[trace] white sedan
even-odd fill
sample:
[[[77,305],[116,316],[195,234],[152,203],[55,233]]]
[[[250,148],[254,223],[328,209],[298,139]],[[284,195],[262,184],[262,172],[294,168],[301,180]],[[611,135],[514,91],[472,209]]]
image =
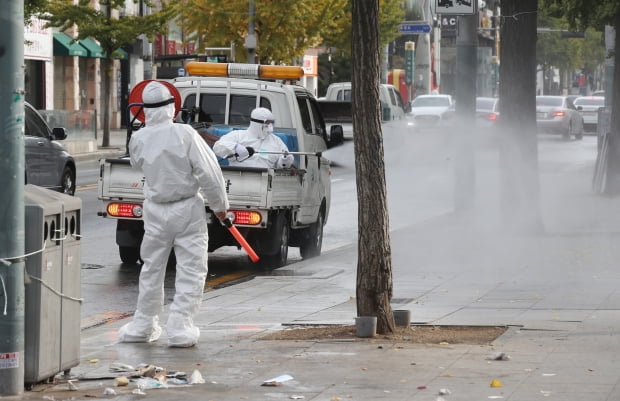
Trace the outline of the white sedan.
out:
[[[420,95],[415,98],[411,105],[411,111],[407,114],[412,126],[423,128],[437,127],[445,120],[450,118],[454,112],[454,103],[452,97],[448,95],[435,94],[437,95]]]
[[[574,100],[574,104],[581,114],[584,122],[584,126],[588,131],[597,132],[598,117],[598,113],[599,109],[605,106],[605,98],[601,96],[584,96],[578,98]]]

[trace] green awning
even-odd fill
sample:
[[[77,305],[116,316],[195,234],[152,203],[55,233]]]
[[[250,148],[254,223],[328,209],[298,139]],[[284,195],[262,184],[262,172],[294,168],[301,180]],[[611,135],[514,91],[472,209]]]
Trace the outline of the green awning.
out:
[[[87,50],[83,47],[79,45],[77,41],[71,42],[74,40],[65,33],[59,32],[61,33],[53,33],[53,52],[54,56],[76,56],[87,57]]]
[[[127,60],[129,57],[128,53],[124,50],[121,48],[117,48],[113,53],[113,57],[114,59]]]
[[[94,58],[106,58],[105,53],[103,49],[91,38],[87,38],[79,41],[80,45],[87,50],[87,57]]]

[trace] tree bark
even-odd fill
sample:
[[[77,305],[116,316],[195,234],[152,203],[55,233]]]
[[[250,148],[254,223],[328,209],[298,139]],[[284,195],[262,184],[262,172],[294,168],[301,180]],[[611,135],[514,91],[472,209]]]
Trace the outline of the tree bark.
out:
[[[502,15],[501,34],[502,38],[500,76],[500,118],[498,122],[500,138],[501,189],[500,194],[502,215],[505,228],[510,231],[521,233],[537,233],[543,230],[540,201],[540,188],[538,172],[538,157],[535,101],[536,91],[537,0],[502,0]]]
[[[352,103],[357,192],[358,196],[358,228],[359,232],[356,295],[358,316],[377,316],[377,332],[381,334],[393,333],[395,325],[391,304],[393,287],[391,254],[384,161],[384,156],[379,95],[380,58],[379,39],[379,0],[353,0],[352,25]]]
[[[614,26],[616,35],[614,48],[613,91],[610,127],[608,135],[608,151],[604,194],[612,196],[616,196],[620,194],[620,35],[617,33],[620,32],[620,11],[616,14]]]
[[[111,77],[113,73],[113,61],[108,58],[101,59],[102,69],[102,85],[103,87],[101,95],[101,105],[103,109],[102,121],[103,127],[102,147],[110,147],[110,95]]]

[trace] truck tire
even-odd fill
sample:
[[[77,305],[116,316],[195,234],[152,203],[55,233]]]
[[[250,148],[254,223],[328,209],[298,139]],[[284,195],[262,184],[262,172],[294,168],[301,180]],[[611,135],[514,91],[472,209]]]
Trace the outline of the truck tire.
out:
[[[275,216],[275,220],[269,230],[270,237],[277,242],[277,248],[274,254],[260,254],[259,252],[260,261],[263,267],[274,268],[285,266],[288,258],[288,247],[290,235],[290,230],[286,213],[279,213]]]
[[[300,246],[300,253],[302,258],[306,259],[318,256],[321,254],[322,243],[323,237],[323,231],[324,221],[323,212],[321,211],[318,216],[316,222],[309,227],[307,235],[304,237]]]
[[[140,247],[133,247],[119,246],[119,255],[122,262],[128,264],[137,264],[140,259]]]

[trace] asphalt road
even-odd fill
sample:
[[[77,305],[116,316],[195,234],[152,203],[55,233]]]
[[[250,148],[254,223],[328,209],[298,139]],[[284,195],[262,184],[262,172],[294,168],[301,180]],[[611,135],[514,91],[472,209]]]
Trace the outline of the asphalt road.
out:
[[[454,176],[455,172],[454,133],[428,132],[415,132],[403,122],[383,126],[390,226],[392,230],[413,225],[451,211],[454,203]],[[139,266],[121,264],[115,241],[115,221],[97,216],[101,204],[97,201],[96,182],[98,175],[98,162],[84,160],[78,167],[78,189],[75,195],[82,199],[82,294],[84,301],[82,308],[82,327],[88,327],[133,313],[138,292]],[[329,218],[324,232],[323,259],[329,261],[330,251],[357,241],[357,201],[355,175],[354,146],[352,140],[325,153],[333,161],[332,184],[332,201]],[[592,163],[596,157],[596,137],[587,136],[581,141],[565,141],[553,136],[539,136],[539,162],[560,169],[576,169]],[[267,271],[257,270],[242,251],[232,248],[224,248],[210,254],[208,284],[213,290],[222,285],[230,285],[258,274],[274,274]],[[476,145],[476,159],[497,160],[497,148],[494,139],[485,138]],[[166,277],[166,303],[171,300],[174,284],[174,270],[170,269]],[[477,180],[497,180],[497,170],[478,172]],[[289,253],[289,265],[301,260],[295,247]]]

